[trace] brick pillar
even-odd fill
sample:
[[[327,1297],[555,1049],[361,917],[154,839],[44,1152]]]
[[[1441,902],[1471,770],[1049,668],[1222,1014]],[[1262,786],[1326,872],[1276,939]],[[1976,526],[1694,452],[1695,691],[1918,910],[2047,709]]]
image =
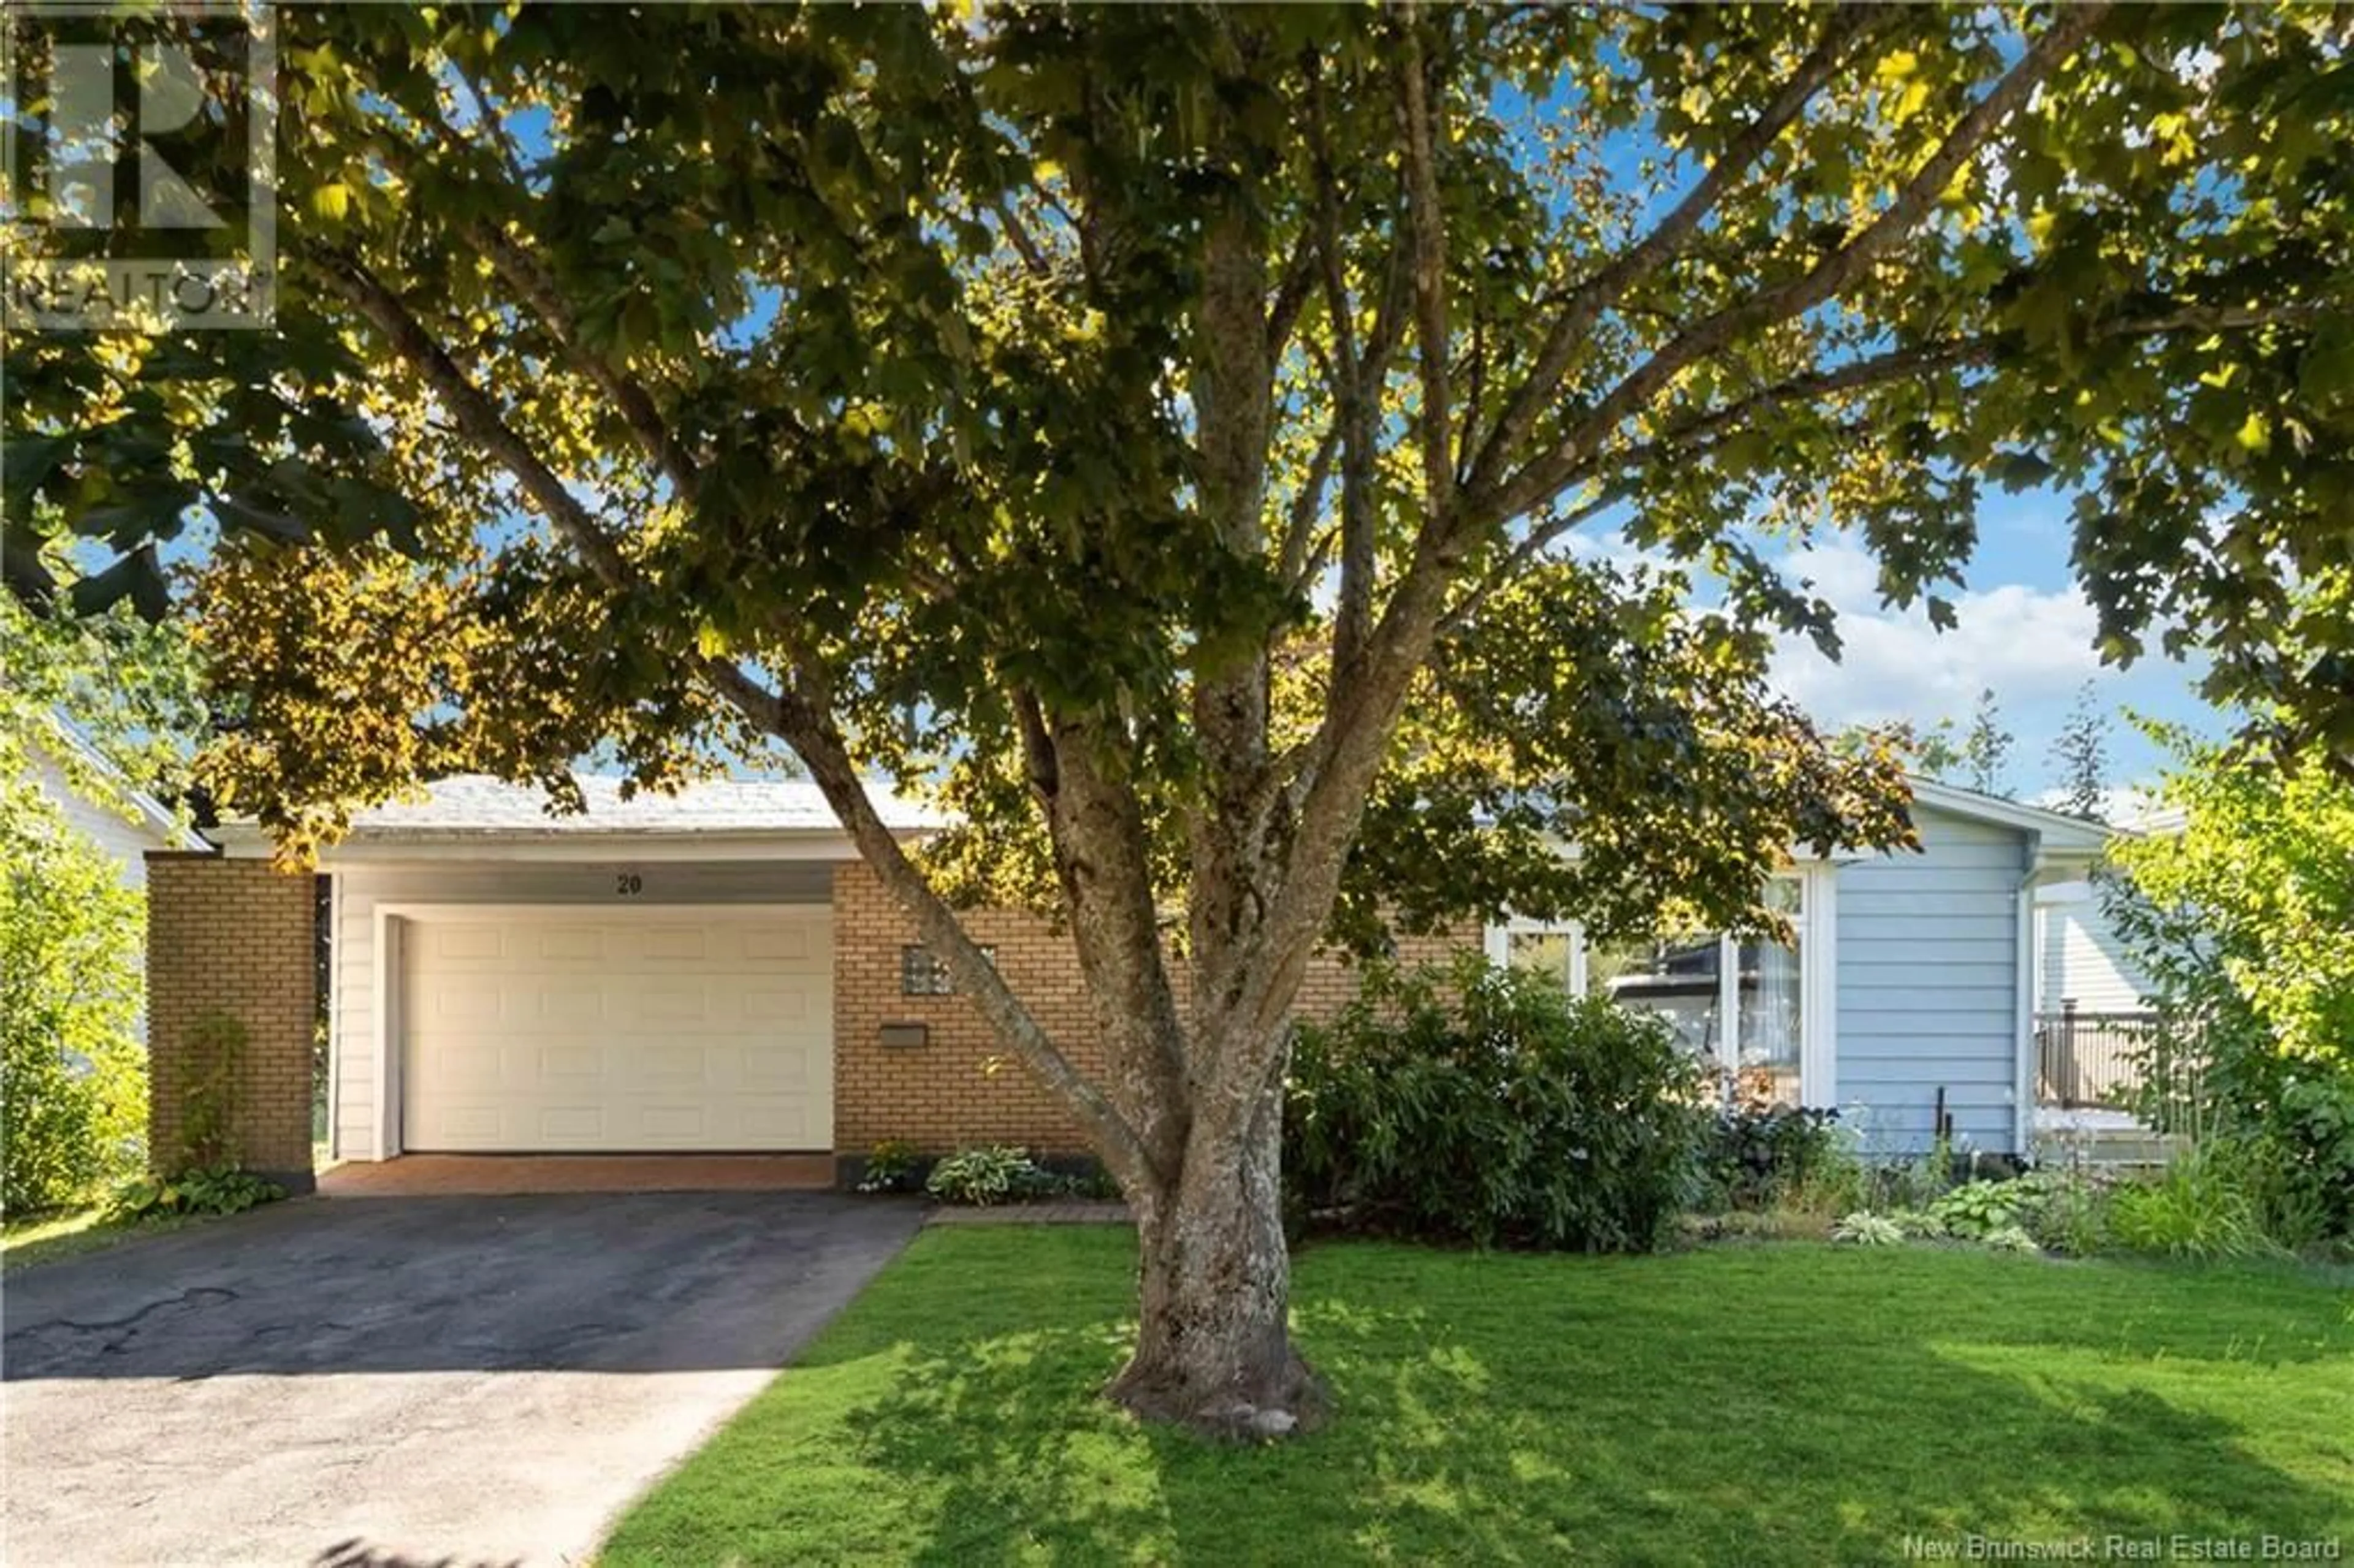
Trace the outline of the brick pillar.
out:
[[[220,1054],[224,1039],[235,1039],[235,1089],[224,1101],[232,1117],[229,1134],[238,1163],[298,1192],[313,1189],[312,1060],[316,1002],[314,883],[309,874],[280,874],[267,861],[158,851],[147,855],[147,979],[151,1112],[149,1143],[151,1165],[166,1171],[186,1161],[192,1086],[203,1081]]]

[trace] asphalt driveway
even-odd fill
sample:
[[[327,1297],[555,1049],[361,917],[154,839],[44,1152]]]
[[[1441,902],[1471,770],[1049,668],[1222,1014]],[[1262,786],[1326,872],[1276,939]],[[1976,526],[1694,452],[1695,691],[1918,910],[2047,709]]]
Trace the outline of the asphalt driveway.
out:
[[[906,1244],[920,1216],[912,1205],[820,1193],[726,1192],[306,1200],[0,1279],[7,1488],[1,1552],[11,1567],[221,1563],[380,1567],[579,1562],[619,1510],[761,1387],[790,1355]]]

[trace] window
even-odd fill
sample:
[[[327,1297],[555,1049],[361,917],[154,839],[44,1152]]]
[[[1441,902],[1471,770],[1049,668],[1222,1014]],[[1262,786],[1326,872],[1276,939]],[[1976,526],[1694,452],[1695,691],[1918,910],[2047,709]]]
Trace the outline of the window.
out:
[[[1734,1064],[1737,1089],[1743,1097],[1770,1104],[1800,1105],[1805,1008],[1803,965],[1806,933],[1804,884],[1796,878],[1776,877],[1768,885],[1766,904],[1790,924],[1793,939],[1788,943],[1756,938],[1740,943],[1735,994],[1737,1057]]]
[[[1553,977],[1572,995],[1596,995],[1663,1018],[1687,1050],[1712,1065],[1726,1097],[1793,1106],[1833,1104],[1832,1030],[1827,935],[1830,890],[1829,867],[1775,876],[1766,889],[1766,905],[1785,918],[1792,932],[1787,942],[1701,929],[1670,932],[1638,939],[1590,945],[1578,926],[1516,921],[1490,935],[1490,959]]]
[[[901,955],[901,990],[904,996],[942,996],[955,994],[956,989],[948,969],[924,944],[903,945]],[[994,965],[995,947],[984,944],[979,947],[983,958]]]
[[[1685,1048],[1696,1056],[1718,1057],[1722,1035],[1723,938],[1715,933],[1687,932],[1594,948],[1587,958],[1588,993],[1604,996],[1628,1009],[1653,1013],[1667,1021]]]
[[[1528,969],[1554,981],[1571,995],[1580,991],[1577,960],[1579,957],[1576,934],[1571,927],[1519,929],[1508,931],[1506,961],[1513,968]]]

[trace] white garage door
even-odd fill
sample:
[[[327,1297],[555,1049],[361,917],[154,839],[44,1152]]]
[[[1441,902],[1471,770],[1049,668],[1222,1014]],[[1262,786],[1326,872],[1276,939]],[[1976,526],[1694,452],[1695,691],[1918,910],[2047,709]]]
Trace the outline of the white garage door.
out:
[[[832,1141],[832,959],[829,910],[634,909],[628,912],[486,909],[409,919],[402,931],[403,1145],[416,1151],[829,1150]]]

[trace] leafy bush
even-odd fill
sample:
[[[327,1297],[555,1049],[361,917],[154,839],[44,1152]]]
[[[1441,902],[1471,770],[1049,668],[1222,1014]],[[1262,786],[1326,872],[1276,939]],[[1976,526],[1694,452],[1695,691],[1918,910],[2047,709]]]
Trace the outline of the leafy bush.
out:
[[[2245,1171],[2232,1159],[2227,1142],[2202,1144],[2176,1158],[2161,1175],[2151,1181],[2120,1185],[2111,1199],[2108,1231],[2119,1245],[2130,1250],[2205,1260],[2249,1255],[2267,1249]]]
[[[1052,1185],[1053,1178],[1034,1162],[1023,1149],[1007,1146],[987,1146],[960,1150],[936,1162],[925,1186],[930,1194],[945,1202],[982,1206],[1038,1195]]]
[[[1944,1239],[1947,1234],[1942,1223],[1928,1210],[1918,1208],[1904,1208],[1893,1211],[1888,1217],[1907,1240],[1928,1240]]]
[[[1289,1078],[1284,1166],[1293,1204],[1311,1214],[1399,1234],[1491,1245],[1599,1251],[1653,1250],[1664,1243],[1691,1198],[1707,1125],[1702,1073],[1662,1021],[1619,1010],[1599,998],[1574,1003],[1544,980],[1467,956],[1450,968],[1370,975],[1363,995],[1331,1023],[1299,1030]]]
[[[2037,1240],[2023,1227],[2015,1224],[1997,1225],[1978,1238],[1978,1244],[1991,1250],[2030,1254],[2041,1253],[2041,1248]]]
[[[919,1159],[915,1146],[902,1139],[884,1139],[874,1145],[865,1160],[856,1191],[865,1193],[901,1192],[912,1191],[916,1187]]]
[[[1882,1246],[1899,1245],[1907,1239],[1906,1233],[1893,1218],[1859,1210],[1840,1218],[1832,1234],[1834,1241],[1869,1246]]]
[[[285,1189],[249,1172],[226,1167],[195,1170],[168,1178],[151,1176],[135,1177],[118,1187],[109,1205],[111,1215],[121,1219],[138,1219],[164,1214],[187,1213],[231,1214],[286,1197]]]
[[[2163,1128],[2263,1146],[2263,1181],[2274,1224],[2306,1239],[2354,1238],[2354,787],[2318,756],[2285,767],[2266,749],[2208,747],[2179,732],[2158,731],[2184,758],[2165,786],[2165,800],[2186,813],[2181,830],[2118,844],[2116,874],[2102,879],[2104,910],[2153,983],[2161,1026],[2143,1063],[2144,1116]]]
[[[1118,1202],[1126,1197],[1117,1180],[1098,1161],[1087,1160],[1081,1169],[1055,1174],[1057,1195],[1096,1202]]]
[[[1976,1181],[1955,1189],[1929,1204],[1927,1212],[1944,1234],[1959,1239],[1981,1240],[1993,1232],[2019,1227],[2031,1206],[2031,1190],[2022,1188],[2018,1181]]]
[[[1718,1202],[1734,1209],[1761,1209],[1785,1205],[1836,1213],[1851,1207],[1862,1191],[1862,1172],[1840,1127],[1838,1111],[1744,1105],[1723,1109],[1713,1121],[1705,1155],[1705,1176]]]
[[[21,778],[0,782],[0,845],[7,856],[0,882],[0,1208],[20,1214],[82,1201],[108,1179],[137,1170],[143,1161],[146,1117],[145,1062],[134,1033],[140,992],[141,909],[137,896],[121,885],[111,863]]]
[[[2108,1224],[2109,1194],[2106,1183],[2082,1171],[2064,1167],[2030,1171],[2012,1184],[2027,1195],[2020,1223],[2042,1249],[2074,1256],[2085,1256],[2103,1251],[2110,1245]]]

